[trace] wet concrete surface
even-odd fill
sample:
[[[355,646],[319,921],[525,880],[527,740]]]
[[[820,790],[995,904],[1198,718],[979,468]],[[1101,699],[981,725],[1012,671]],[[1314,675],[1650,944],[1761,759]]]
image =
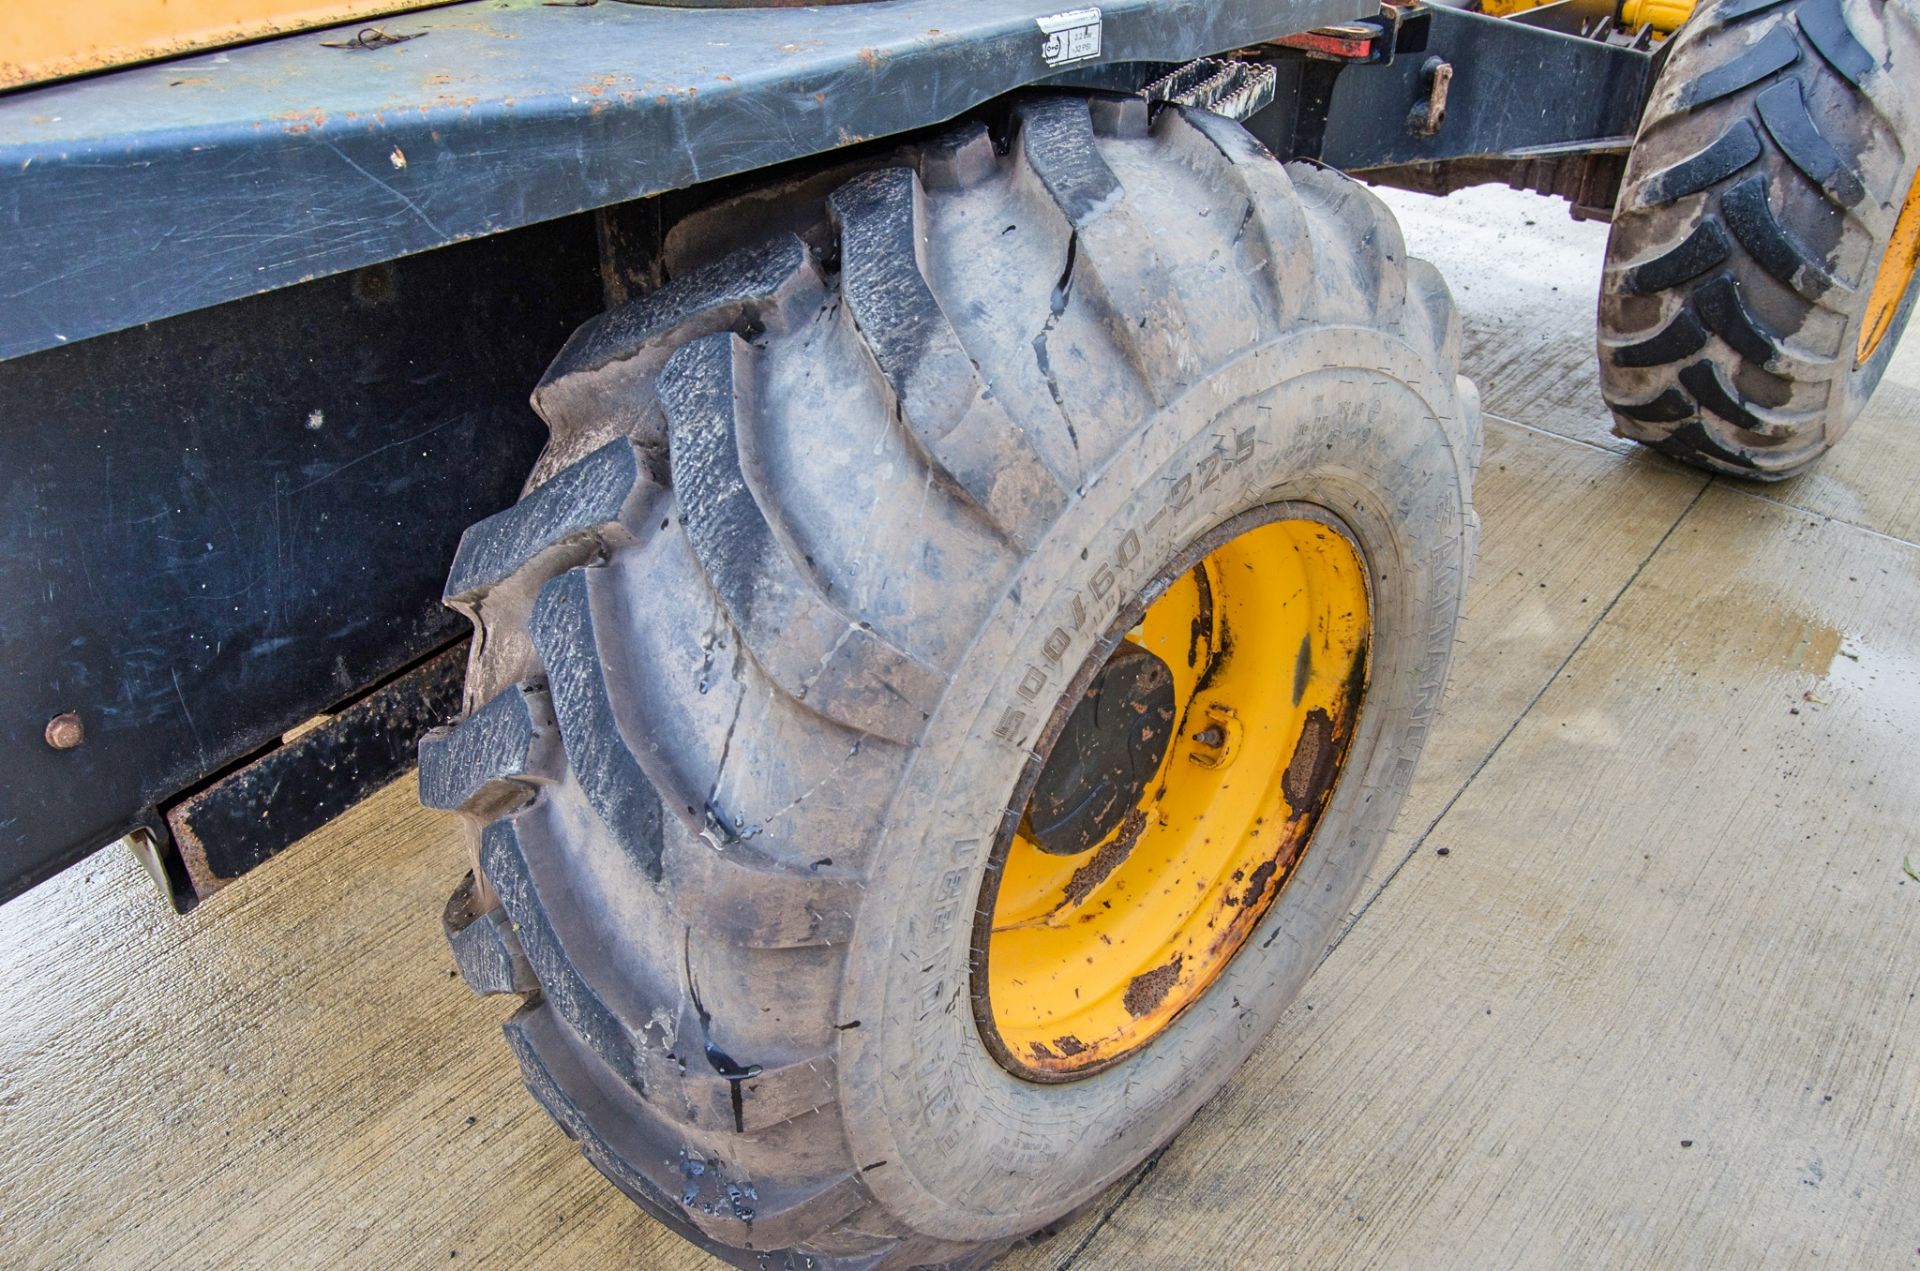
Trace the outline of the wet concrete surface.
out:
[[[1392,194],[1412,250],[1436,261],[1455,287],[1490,421],[1478,495],[1485,534],[1450,695],[1407,808],[1345,936],[1259,1056],[1146,1173],[1051,1241],[1008,1260],[1016,1268],[1798,1264],[1920,1266],[1920,883],[1904,874],[1920,799],[1920,337],[1909,338],[1855,433],[1813,475],[1773,488],[1706,479],[1611,438],[1593,381],[1592,313],[1605,227],[1570,223],[1558,203],[1490,189],[1437,201]],[[439,908],[466,865],[451,821],[419,811],[402,782],[184,919],[169,917],[131,859],[101,855],[0,911],[0,1160],[0,1228],[11,1265],[495,1265],[718,1267],[628,1206],[526,1097],[496,1028],[509,1008],[466,995],[438,931]]]

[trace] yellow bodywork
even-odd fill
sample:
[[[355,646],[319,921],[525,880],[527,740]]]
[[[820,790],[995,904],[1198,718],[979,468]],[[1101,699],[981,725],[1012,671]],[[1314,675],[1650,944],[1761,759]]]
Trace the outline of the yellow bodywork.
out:
[[[1365,568],[1358,550],[1343,533],[1318,519],[1272,520],[1219,546],[1156,599],[1128,637],[1159,657],[1173,672],[1178,728],[1156,777],[1127,819],[1094,850],[1074,856],[1050,855],[1017,833],[996,878],[990,876],[981,899],[993,915],[986,946],[984,1022],[990,1022],[1004,1064],[1026,1076],[1057,1081],[1110,1064],[1159,1034],[1214,982],[1291,880],[1347,753],[1364,691],[1371,624]]]
[[[1694,7],[1693,0],[1625,0],[1620,9],[1620,26],[1633,32],[1649,24],[1658,32],[1665,34],[1673,32],[1691,15]]]
[[[1913,285],[1920,260],[1920,171],[1916,171],[1880,264],[1869,297],[1867,312],[1858,339],[1856,365],[1863,365],[1876,351],[1890,328],[1906,295]]]
[[[1695,0],[1620,0],[1615,11],[1618,26],[1627,31],[1636,31],[1646,25],[1651,25],[1655,31],[1663,35],[1672,33],[1691,15]],[[1494,17],[1510,17],[1555,2],[1555,0],[1479,0],[1478,8],[1482,12]]]
[[[0,0],[0,90],[282,34],[363,20],[426,7],[447,0]]]

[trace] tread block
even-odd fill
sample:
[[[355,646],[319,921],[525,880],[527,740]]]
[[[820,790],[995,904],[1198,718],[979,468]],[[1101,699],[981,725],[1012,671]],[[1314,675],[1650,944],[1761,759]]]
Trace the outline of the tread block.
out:
[[[669,829],[664,855],[664,876],[674,896],[694,902],[681,906],[681,917],[700,934],[753,948],[787,948],[843,944],[851,938],[854,913],[863,886],[855,876],[795,868],[760,852],[749,839],[715,843],[702,836],[677,830],[677,823]]]
[[[1739,427],[1763,436],[1781,436],[1792,431],[1791,425],[1776,423],[1765,418],[1750,408],[1724,380],[1712,362],[1703,358],[1679,372],[1680,383],[1696,398],[1702,408]]]
[[[1780,357],[1780,350],[1755,320],[1741,299],[1737,282],[1730,274],[1722,273],[1695,290],[1693,302],[1706,327],[1749,362],[1764,366],[1774,363]]]
[[[1065,96],[1021,100],[1014,109],[1020,127],[1019,146],[1025,160],[1073,228],[1084,229],[1124,202],[1123,188],[1096,148],[1089,109],[1084,100]]]
[[[1674,388],[1669,388],[1647,402],[1633,403],[1607,400],[1610,409],[1625,417],[1648,423],[1671,423],[1693,418],[1697,412],[1695,405],[1685,394]]]
[[[1755,101],[1765,128],[1787,158],[1837,206],[1850,209],[1866,198],[1863,180],[1822,132],[1808,110],[1800,83],[1787,79],[1761,92]]]
[[[1716,438],[1709,433],[1703,421],[1695,419],[1685,423],[1655,443],[1658,450],[1684,462],[1718,471],[1765,480],[1772,479],[1748,448],[1730,444],[1724,439]]]
[[[1255,137],[1239,124],[1204,110],[1176,107],[1162,113],[1159,127],[1169,140],[1178,140],[1179,130],[1187,130],[1224,160],[1223,168],[1244,193],[1250,206],[1242,233],[1250,239],[1251,255],[1263,271],[1282,315],[1299,311],[1312,280],[1312,253],[1302,247],[1310,234],[1300,197],[1284,167]]]
[[[1763,149],[1757,130],[1748,119],[1738,119],[1707,147],[1647,179],[1639,192],[1642,205],[1657,206],[1696,193],[1738,171],[1760,157]]]
[[[1854,35],[1846,20],[1840,0],[1806,0],[1795,9],[1795,20],[1821,57],[1856,88],[1864,88],[1865,81],[1879,69],[1875,60]]]
[[[893,167],[855,177],[832,195],[829,204],[841,235],[842,290],[857,330],[899,404],[902,419],[924,453],[997,526],[1023,548],[1031,548],[1067,502],[1061,484],[985,386],[928,284],[922,257],[929,232],[920,183],[913,170]]]
[[[655,882],[661,878],[661,802],[618,730],[595,632],[587,568],[579,566],[549,581],[539,592],[530,623],[530,636],[548,676],[548,690],[571,771],[594,810],[630,858]]]
[[[972,186],[988,179],[998,167],[997,153],[985,124],[970,122],[926,139],[913,152],[921,181],[927,189],[958,189]]]
[[[505,912],[499,905],[479,915],[473,912],[475,879],[471,870],[450,897],[443,915],[443,929],[454,956],[456,967],[469,989],[478,996],[531,993],[540,986]]]
[[[728,1134],[749,1133],[769,1129],[834,1104],[834,1061],[820,1054],[763,1065],[744,1054],[735,1060],[704,1040],[706,1023],[684,1008],[671,1037],[687,1041],[681,1054],[663,1044],[648,1044],[646,1030],[660,1022],[653,1016],[631,1029],[589,976],[599,947],[569,950],[561,930],[576,924],[554,919],[554,884],[537,882],[522,833],[512,820],[503,818],[482,831],[481,865],[502,900],[504,936],[520,950],[530,978],[569,1027],[615,1078],[645,1100],[654,1114],[666,1120]],[[462,929],[486,931],[484,916]]]
[[[1797,61],[1800,55],[1800,44],[1786,25],[1775,25],[1766,34],[1731,58],[1683,84],[1675,99],[1676,110],[1691,110],[1746,88]]]
[[[1393,321],[1405,300],[1403,263],[1406,258],[1405,243],[1397,222],[1378,197],[1357,180],[1339,171],[1297,161],[1286,168],[1315,220],[1332,224],[1315,227],[1311,236],[1322,275],[1314,281],[1327,297],[1340,293],[1344,300],[1327,315],[1337,321]],[[1335,286],[1331,281],[1336,270],[1348,280],[1346,286]]]
[[[1627,368],[1654,367],[1677,361],[1699,351],[1707,343],[1708,332],[1688,307],[1682,307],[1669,323],[1656,334],[1643,341],[1614,347],[1610,355],[1614,365]]]
[[[1648,294],[1677,286],[1699,276],[1727,259],[1731,246],[1724,232],[1714,219],[1703,219],[1681,243],[1656,259],[1628,268],[1622,283],[1623,291],[1634,294]]]
[[[1726,224],[1742,247],[1773,277],[1797,291],[1805,298],[1814,302],[1833,289],[1852,290],[1838,283],[1815,254],[1796,240],[1777,220],[1768,201],[1766,177],[1758,173],[1733,185],[1721,195],[1721,208]]]
[[[748,1178],[727,1161],[683,1154],[676,1137],[637,1108],[553,1010],[530,1004],[505,1024],[507,1038],[537,1099],[607,1177],[641,1205],[699,1246],[715,1240],[741,1249],[778,1251],[803,1241],[870,1204],[870,1197],[852,1174],[775,1186],[769,1180]]]
[[[656,490],[643,458],[633,442],[624,438],[612,441],[564,469],[509,508],[470,527],[462,537],[443,594],[449,604],[470,604],[550,550],[572,545],[581,559],[599,550],[605,538],[631,539],[627,525],[638,524],[637,510]]]
[[[511,927],[545,996],[620,1080],[642,1095],[648,1090],[642,1062],[629,1032],[607,1003],[579,972],[553,921],[549,904],[536,885],[526,846],[514,818],[501,818],[483,828],[478,862],[511,921]]]
[[[1170,269],[1154,247],[1155,236],[1129,204],[1121,184],[1098,151],[1086,100],[1067,96],[1025,99],[1016,104],[1019,155],[1072,228],[1065,270],[1056,291],[1056,303],[1064,307],[1078,298],[1100,307],[1106,325],[1159,403],[1166,403],[1203,374],[1193,342],[1191,323]]]
[[[556,730],[546,695],[515,684],[453,727],[431,730],[419,743],[419,796],[423,806],[452,812],[471,806],[482,793],[526,795],[529,782],[549,782],[558,778],[561,760]]]
[[[688,539],[743,642],[767,674],[789,695],[847,726],[905,743],[917,738],[944,685],[944,675],[884,642],[868,625],[840,612],[796,562],[794,554],[779,538],[749,484],[743,462],[740,416],[754,408],[750,348],[730,334],[717,334],[686,344],[660,372],[659,395],[668,421],[672,473]]]
[[[533,405],[554,430],[602,427],[612,420],[621,430],[644,436],[658,429],[649,417],[650,381],[674,350],[688,339],[749,325],[780,327],[791,304],[820,285],[806,247],[798,237],[788,233],[772,241],[734,251],[596,317],[577,330],[560,351],[534,391]]]

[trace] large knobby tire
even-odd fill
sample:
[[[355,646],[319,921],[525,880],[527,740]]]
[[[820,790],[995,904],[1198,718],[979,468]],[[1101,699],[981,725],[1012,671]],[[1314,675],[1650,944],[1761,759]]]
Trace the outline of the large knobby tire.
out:
[[[472,818],[478,868],[447,912],[457,958],[477,989],[528,994],[506,1031],[534,1094],[607,1176],[665,1223],[741,1267],[974,1266],[1081,1205],[1171,1137],[1273,1024],[1330,942],[1399,806],[1442,690],[1477,528],[1468,493],[1480,446],[1478,398],[1456,374],[1458,327],[1447,291],[1371,194],[1333,171],[1279,165],[1236,124],[1138,103],[1047,96],[1017,103],[1004,150],[972,123],[880,159],[734,200],[677,226],[666,248],[671,282],[583,327],[534,393],[553,438],[521,503],[468,531],[446,592],[477,626],[466,721],[422,745],[422,798]],[[1310,851],[1221,979],[1139,1053],[1076,1081],[1025,1081],[995,1061],[968,1006],[970,936],[983,877],[1040,729],[1116,616],[1188,547],[1236,516],[1279,505],[1336,518],[1363,552],[1374,627],[1364,706]]]
[[[1620,434],[1707,469],[1772,481],[1803,472],[1837,441],[1877,386],[1914,303],[1914,287],[1893,305],[1873,304],[1876,280],[1911,265],[1916,212],[1896,235],[1920,162],[1920,39],[1913,0],[1720,0],[1702,4],[1672,40],[1627,166],[1609,241],[1599,316],[1601,383]]]

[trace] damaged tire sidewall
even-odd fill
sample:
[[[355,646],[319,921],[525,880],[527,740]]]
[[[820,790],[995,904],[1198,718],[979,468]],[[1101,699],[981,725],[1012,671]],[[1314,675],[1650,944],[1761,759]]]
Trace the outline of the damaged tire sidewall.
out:
[[[1467,568],[1468,510],[1448,425],[1460,406],[1451,377],[1442,378],[1405,344],[1368,327],[1312,331],[1249,353],[1157,415],[1062,516],[996,605],[933,717],[894,803],[856,928],[841,1018],[865,1022],[842,1037],[841,1101],[866,1184],[888,1209],[930,1237],[983,1241],[1027,1232],[1085,1202],[1167,1140],[1244,1061],[1302,986],[1349,910],[1404,794],[1442,687]],[[1006,804],[1050,711],[1114,618],[1184,547],[1235,514],[1282,500],[1316,504],[1342,519],[1360,543],[1369,569],[1374,615],[1370,684],[1348,765],[1296,875],[1210,990],[1146,1048],[1109,1069],[1070,1083],[1034,1084],[1008,1073],[990,1054],[975,1025],[968,957],[976,904]]]

